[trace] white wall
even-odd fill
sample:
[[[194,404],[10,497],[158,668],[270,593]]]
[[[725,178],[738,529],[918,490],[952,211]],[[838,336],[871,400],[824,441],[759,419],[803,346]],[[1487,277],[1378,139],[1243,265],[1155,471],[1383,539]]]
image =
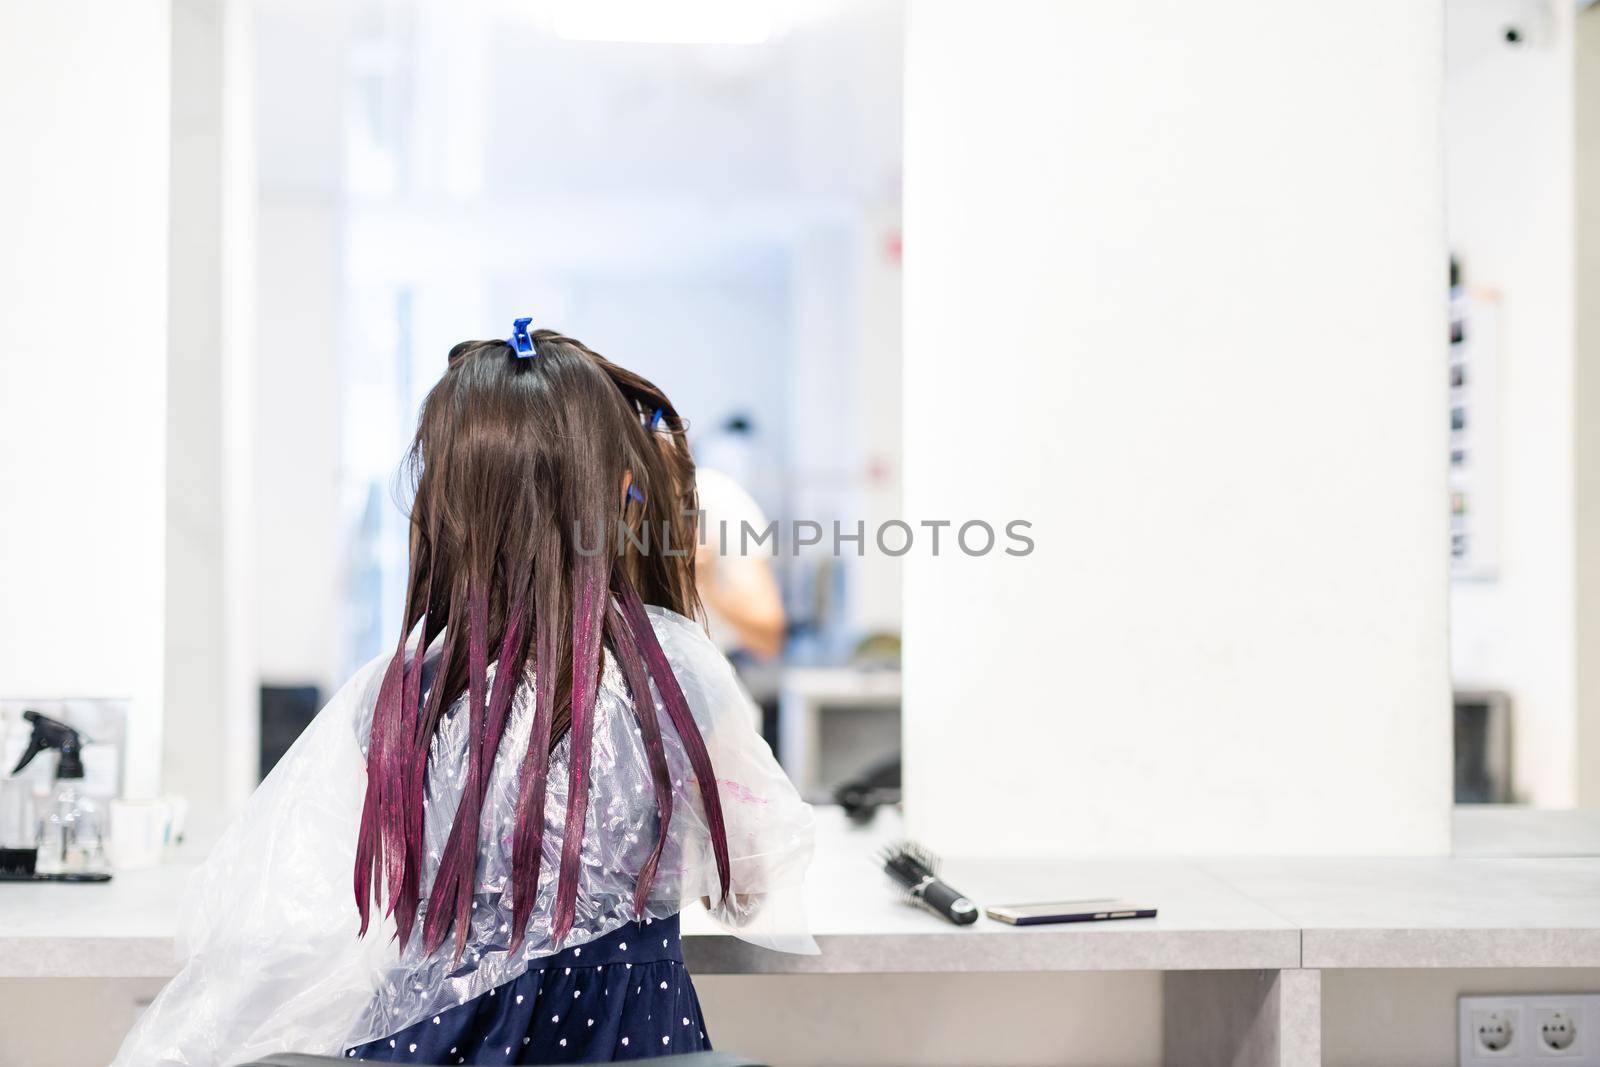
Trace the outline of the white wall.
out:
[[[170,18],[166,2],[0,5],[0,141],[8,151],[0,173],[0,200],[7,217],[0,245],[0,285],[7,307],[0,319],[0,499],[6,502],[0,533],[0,690],[16,695],[131,696],[129,791],[149,792],[157,786],[163,688],[166,359]]]
[[[1448,236],[1469,288],[1497,293],[1499,308],[1497,421],[1499,429],[1498,577],[1451,583],[1451,657],[1454,679],[1465,688],[1505,688],[1514,699],[1513,778],[1518,797],[1541,806],[1569,806],[1575,801],[1574,479],[1573,98],[1572,9],[1570,3],[1508,4],[1502,0],[1451,0],[1446,6],[1448,55],[1445,116]],[[1540,11],[1547,17],[1525,23],[1533,32],[1521,48],[1506,47],[1502,30],[1511,16]]]
[[[1600,991],[1600,971],[1588,968],[1518,969],[1334,970],[1323,971],[1323,1064],[1327,1067],[1447,1067],[1458,1063],[1457,1003],[1459,996],[1592,993]]]
[[[910,555],[906,572],[906,770],[912,832],[950,853],[1127,852],[1430,853],[1448,848],[1450,745],[1446,634],[1445,254],[1439,114],[1443,78],[1439,3],[1108,3],[994,3],[977,19],[964,4],[911,4],[906,62],[906,502],[912,518],[1031,518],[1039,549],[1028,558]]]

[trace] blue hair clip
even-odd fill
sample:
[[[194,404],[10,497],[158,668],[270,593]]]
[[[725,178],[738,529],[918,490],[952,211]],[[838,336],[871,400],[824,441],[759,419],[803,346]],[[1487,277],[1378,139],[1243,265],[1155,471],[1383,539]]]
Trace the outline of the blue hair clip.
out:
[[[513,348],[518,358],[536,358],[538,354],[529,335],[528,328],[532,321],[532,317],[521,317],[514,321],[513,332],[507,343]]]
[[[630,499],[641,504],[644,504],[644,495],[637,485],[630,481],[625,500]]]
[[[648,426],[651,431],[655,431],[663,416],[663,410],[659,408],[654,411],[651,417]]]

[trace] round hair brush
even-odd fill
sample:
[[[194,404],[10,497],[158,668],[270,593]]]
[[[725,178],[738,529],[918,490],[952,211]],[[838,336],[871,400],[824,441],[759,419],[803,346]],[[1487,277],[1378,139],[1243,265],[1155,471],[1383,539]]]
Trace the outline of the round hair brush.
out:
[[[973,902],[938,877],[939,858],[923,847],[911,841],[903,841],[886,847],[881,854],[885,871],[893,882],[904,891],[907,901],[920,906],[956,925],[969,925],[978,919],[978,908]]]

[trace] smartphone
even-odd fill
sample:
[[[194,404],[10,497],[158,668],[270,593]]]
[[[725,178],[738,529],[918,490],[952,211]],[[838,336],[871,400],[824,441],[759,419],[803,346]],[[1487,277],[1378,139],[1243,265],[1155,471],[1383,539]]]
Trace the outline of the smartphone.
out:
[[[1116,899],[1088,899],[1062,902],[1002,905],[987,908],[986,913],[991,919],[1019,926],[1052,923],[1087,922],[1155,917],[1158,909],[1143,906]]]

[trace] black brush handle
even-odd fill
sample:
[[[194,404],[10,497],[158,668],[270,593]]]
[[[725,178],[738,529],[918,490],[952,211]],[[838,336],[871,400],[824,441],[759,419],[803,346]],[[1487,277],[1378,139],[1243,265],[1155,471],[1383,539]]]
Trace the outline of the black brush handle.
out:
[[[978,917],[978,909],[975,904],[948,884],[938,878],[929,879],[919,888],[913,891],[913,895],[926,907],[956,925],[966,925],[975,922]]]

